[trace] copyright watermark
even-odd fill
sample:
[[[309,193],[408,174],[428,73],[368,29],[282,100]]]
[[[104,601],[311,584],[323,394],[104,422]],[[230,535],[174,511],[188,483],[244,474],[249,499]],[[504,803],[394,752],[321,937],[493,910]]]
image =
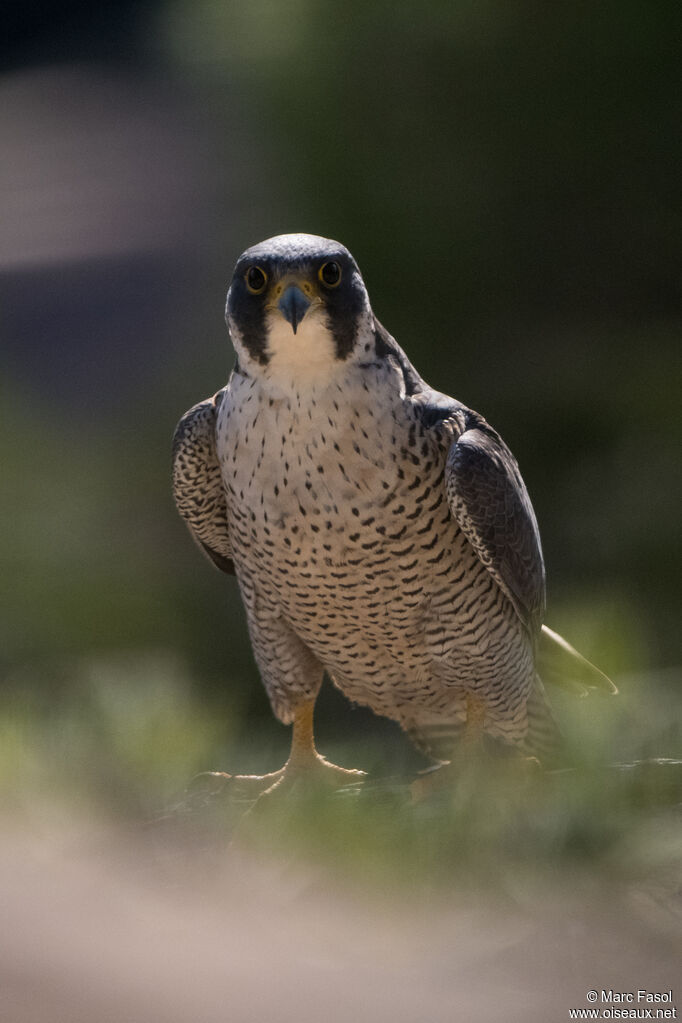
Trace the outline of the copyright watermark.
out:
[[[673,1002],[673,991],[650,991],[643,989],[632,991],[620,991],[593,988],[587,991],[585,997],[592,1007],[569,1009],[568,1019],[581,1020],[612,1020],[643,1019],[674,1020],[678,1019],[677,1009]]]

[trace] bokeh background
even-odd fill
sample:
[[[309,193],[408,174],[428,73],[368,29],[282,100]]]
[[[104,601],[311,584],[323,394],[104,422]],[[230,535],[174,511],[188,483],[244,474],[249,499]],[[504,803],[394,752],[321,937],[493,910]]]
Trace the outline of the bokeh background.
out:
[[[682,270],[680,4],[658,0],[589,3],[277,0],[5,0],[0,38],[0,381],[2,402],[0,528],[0,885],[5,917],[0,965],[3,1006],[15,1021],[247,1019],[486,1019],[548,1022],[584,1005],[586,988],[673,987],[682,929],[680,523]],[[618,682],[617,700],[552,694],[574,761],[571,770],[526,778],[498,766],[463,780],[439,803],[410,808],[405,781],[421,763],[397,728],[348,703],[326,683],[319,701],[318,746],[335,761],[374,772],[361,795],[292,800],[262,819],[229,802],[184,794],[189,779],[203,769],[270,771],[284,762],[289,734],[272,717],[251,656],[237,586],[201,557],[172,507],[169,442],[180,414],[225,383],[233,358],[222,315],[234,260],[247,245],[288,230],[338,237],[362,267],[376,313],[431,383],[485,414],[518,457],[538,514],[548,570],[549,621]]]

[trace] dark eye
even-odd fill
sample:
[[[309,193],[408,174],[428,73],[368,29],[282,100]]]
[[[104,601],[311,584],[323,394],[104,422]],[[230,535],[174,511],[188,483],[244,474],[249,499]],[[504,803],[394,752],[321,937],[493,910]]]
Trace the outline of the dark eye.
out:
[[[259,266],[253,266],[246,272],[245,280],[248,290],[253,294],[260,294],[265,290],[268,280],[267,275]]]
[[[318,271],[318,276],[321,282],[328,287],[333,288],[339,285],[341,278],[341,267],[336,261],[330,261],[323,264]]]

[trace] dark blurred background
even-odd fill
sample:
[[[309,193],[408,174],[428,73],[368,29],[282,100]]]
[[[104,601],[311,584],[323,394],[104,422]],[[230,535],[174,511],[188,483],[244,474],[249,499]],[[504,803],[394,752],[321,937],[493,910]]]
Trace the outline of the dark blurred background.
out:
[[[233,359],[222,310],[233,263],[245,247],[279,232],[306,231],[338,238],[352,250],[363,271],[377,314],[432,383],[480,411],[499,429],[518,457],[538,514],[548,569],[549,620],[626,687],[641,676],[668,681],[682,653],[678,597],[681,277],[680,128],[682,121],[679,4],[657,1],[608,3],[445,3],[169,0],[91,4],[74,0],[9,0],[3,7],[0,91],[0,381],[3,403],[0,663],[13,712],[44,714],[98,743],[132,719],[147,722],[133,754],[142,771],[149,748],[190,749],[177,774],[196,768],[267,766],[259,762],[206,763],[207,750],[226,750],[257,730],[283,747],[252,662],[236,585],[203,561],[172,508],[169,439],[182,412],[224,384]],[[322,726],[333,739],[350,713],[341,697],[325,694]],[[171,725],[161,709],[174,705]]]

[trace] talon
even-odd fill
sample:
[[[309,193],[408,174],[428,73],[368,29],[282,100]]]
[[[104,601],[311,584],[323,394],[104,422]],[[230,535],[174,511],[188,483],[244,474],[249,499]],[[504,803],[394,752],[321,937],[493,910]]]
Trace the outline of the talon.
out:
[[[227,791],[257,802],[277,791],[284,792],[300,782],[313,786],[322,785],[338,788],[361,784],[366,776],[364,771],[339,767],[320,755],[315,748],[313,733],[313,718],[314,700],[297,709],[294,720],[290,755],[285,765],[277,771],[264,775],[234,775],[224,772],[204,772],[193,779],[190,788],[200,779],[208,779],[213,785],[205,789],[207,795],[212,796]]]

